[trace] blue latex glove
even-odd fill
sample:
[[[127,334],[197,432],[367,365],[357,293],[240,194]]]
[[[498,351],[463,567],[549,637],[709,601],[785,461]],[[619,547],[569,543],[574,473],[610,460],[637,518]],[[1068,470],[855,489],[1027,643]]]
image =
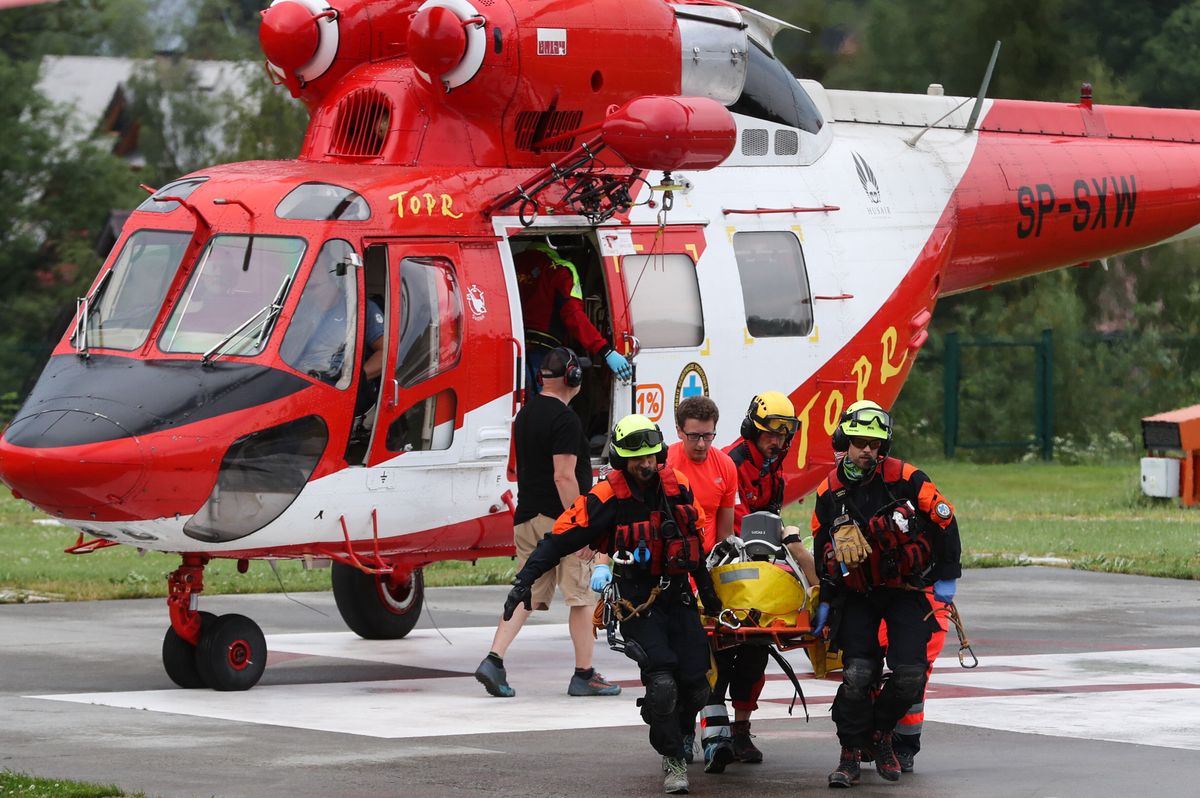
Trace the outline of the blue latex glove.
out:
[[[612,574],[610,566],[606,564],[598,564],[593,567],[590,585],[592,590],[598,593],[603,591],[612,581]]]
[[[830,610],[830,604],[827,602],[821,602],[818,607],[815,620],[812,627],[811,634],[815,636],[820,636],[826,627]]]
[[[610,350],[605,356],[606,363],[619,379],[626,381],[632,379],[632,367],[628,360],[614,350]]]
[[[954,599],[956,592],[956,585],[957,579],[945,579],[936,581],[933,585],[934,598],[939,601],[945,604],[950,604]]]

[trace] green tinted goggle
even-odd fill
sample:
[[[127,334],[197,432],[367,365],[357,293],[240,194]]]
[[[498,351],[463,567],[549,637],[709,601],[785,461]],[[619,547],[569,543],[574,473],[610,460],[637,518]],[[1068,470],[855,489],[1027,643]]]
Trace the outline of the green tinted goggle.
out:
[[[641,429],[629,433],[619,440],[614,441],[614,445],[620,449],[628,451],[636,451],[648,448],[661,446],[664,440],[663,434],[658,429]]]
[[[886,433],[890,432],[892,422],[889,414],[885,411],[872,408],[864,408],[849,415],[844,424],[847,434],[853,435],[856,430],[874,428]]]

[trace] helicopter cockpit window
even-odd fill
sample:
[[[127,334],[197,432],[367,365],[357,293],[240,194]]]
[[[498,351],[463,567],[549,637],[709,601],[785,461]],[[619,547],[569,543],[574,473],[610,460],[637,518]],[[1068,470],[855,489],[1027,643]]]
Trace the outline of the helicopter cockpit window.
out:
[[[297,187],[287,194],[276,208],[276,215],[282,219],[328,221],[367,221],[370,217],[370,207],[364,198],[352,190],[331,184],[321,183],[306,183]]]
[[[749,56],[747,74],[742,94],[737,101],[729,110],[735,113],[789,126],[815,134],[821,130],[823,123],[819,110],[797,80],[784,65],[752,41],[748,51]]]
[[[179,207],[179,203],[171,201],[159,201],[164,197],[176,197],[180,199],[186,199],[195,189],[208,180],[207,176],[206,177],[187,178],[171,182],[156,191],[136,208],[137,211],[160,213],[168,213]]]
[[[247,356],[258,354],[264,347],[305,251],[306,243],[300,238],[234,235],[222,235],[212,239],[201,255],[188,283],[170,316],[160,339],[162,351]]]
[[[325,243],[317,257],[292,320],[280,348],[280,354],[284,362],[301,372],[341,389],[348,387],[353,377],[352,365],[358,312],[356,274],[354,270],[340,265],[349,263],[355,254],[353,247],[347,241],[335,239]]]
[[[785,231],[741,232],[734,234],[733,243],[742,290],[748,333],[754,337],[785,337],[810,335],[813,328],[812,302],[803,254],[798,240],[793,233]]]
[[[632,255],[623,257],[621,272],[625,280],[633,329],[643,348],[692,347],[702,345],[704,338],[703,314],[695,264],[689,256],[682,254]],[[663,302],[661,297],[671,297],[671,301]]]
[[[451,264],[444,258],[404,258],[400,265],[401,278],[400,331],[397,359],[396,377],[402,387],[407,388],[448,370],[457,364],[460,356],[463,334],[462,303]]]
[[[164,297],[191,240],[191,233],[142,230],[129,237],[109,273],[102,277],[88,303],[87,345],[93,347],[126,350],[135,350],[144,343],[163,303]]]

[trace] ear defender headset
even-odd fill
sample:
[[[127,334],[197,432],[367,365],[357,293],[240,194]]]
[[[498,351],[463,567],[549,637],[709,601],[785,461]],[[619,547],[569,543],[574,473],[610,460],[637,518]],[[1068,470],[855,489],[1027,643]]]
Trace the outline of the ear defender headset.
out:
[[[562,377],[568,387],[577,387],[582,384],[585,366],[572,350],[566,347],[557,347],[547,354],[538,372],[539,382],[546,377]]]
[[[654,454],[659,465],[665,464],[667,457],[667,451],[661,430],[657,425],[644,416],[637,414],[631,414],[621,419],[612,430],[608,455],[608,462],[611,467],[618,470],[623,470],[628,459]]]
[[[868,437],[879,438],[877,434],[862,435],[861,432],[884,432],[886,436],[878,452],[880,461],[887,456],[891,446],[893,426],[890,414],[876,403],[868,400],[861,400],[850,405],[842,415],[832,435],[832,447],[835,452],[848,452],[851,437]]]

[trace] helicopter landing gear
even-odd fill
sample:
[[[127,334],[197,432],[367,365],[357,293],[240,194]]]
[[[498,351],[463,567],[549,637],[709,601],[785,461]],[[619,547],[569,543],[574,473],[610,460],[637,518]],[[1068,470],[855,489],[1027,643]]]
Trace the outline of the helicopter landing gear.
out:
[[[424,584],[422,570],[415,569],[406,573],[398,571],[380,574],[366,573],[350,565],[334,561],[331,579],[336,604],[343,619],[350,629],[364,639],[399,639],[407,635],[417,624],[423,605]]]
[[[163,639],[162,660],[168,676],[179,686],[186,689],[207,688],[224,691],[247,690],[256,684],[264,672],[267,656],[265,639],[259,625],[245,616],[233,614],[221,616],[196,610],[198,595],[203,589],[203,570],[209,558],[200,555],[184,553],[182,565],[168,576],[168,604],[172,622]]]

